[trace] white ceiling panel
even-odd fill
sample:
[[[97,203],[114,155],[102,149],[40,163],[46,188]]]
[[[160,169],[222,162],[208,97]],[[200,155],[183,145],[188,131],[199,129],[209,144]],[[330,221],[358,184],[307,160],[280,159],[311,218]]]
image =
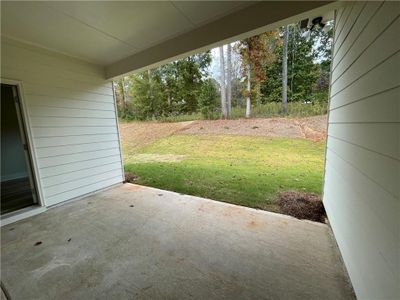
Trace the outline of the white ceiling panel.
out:
[[[192,30],[197,27],[236,10],[244,6],[247,2],[223,1],[214,2],[204,1],[185,1],[181,2],[163,1],[33,1],[29,2],[9,1],[1,1],[1,33],[5,36],[24,41],[91,62],[102,65],[107,65]]]
[[[325,1],[222,1],[1,1],[1,35],[39,46],[106,67],[108,76],[112,77],[160,63],[206,47],[231,38],[263,28],[268,24],[283,20],[312,9],[327,5]]]
[[[103,65],[110,63],[120,58],[125,57],[136,50],[132,47],[119,41],[73,19],[57,12],[51,8],[44,6],[39,2],[6,2],[2,1],[1,33],[6,36],[31,43],[91,62]]]
[[[173,1],[173,4],[197,26],[203,25],[209,22],[217,19],[247,6],[256,3],[253,1],[194,1]]]
[[[58,11],[62,12],[69,16],[127,43],[137,49],[141,50],[182,33],[190,30],[194,27],[174,6],[170,1],[102,1],[98,2],[94,1],[77,2],[71,1],[56,1],[45,3]]]

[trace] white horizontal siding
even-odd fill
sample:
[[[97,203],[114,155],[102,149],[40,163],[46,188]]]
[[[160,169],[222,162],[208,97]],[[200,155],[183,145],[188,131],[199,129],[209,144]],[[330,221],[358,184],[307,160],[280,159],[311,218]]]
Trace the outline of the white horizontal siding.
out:
[[[399,159],[399,138],[398,134],[400,131],[400,123],[369,123],[329,123],[329,137],[333,137],[358,146],[365,149],[376,152],[394,159]]]
[[[370,43],[374,42],[385,30],[387,26],[391,24],[398,16],[397,8],[398,4],[395,2],[381,2],[381,4],[375,12],[366,20],[366,24],[361,29],[357,36],[349,36],[344,42],[352,45],[347,53],[342,53],[342,57],[335,57],[335,61],[333,63],[333,70],[332,79],[335,80],[335,74],[340,74],[353,63],[362,53],[368,49]],[[357,22],[361,22],[367,11],[363,11]],[[355,26],[354,26],[353,30],[360,28]],[[349,10],[348,6],[345,10]],[[367,5],[372,5],[368,3]]]
[[[400,4],[396,2],[358,2],[345,3],[336,16],[334,50],[331,79],[330,102],[324,190],[324,203],[333,230],[356,293],[359,299],[400,299],[399,283],[400,219],[400,101],[399,97],[400,85]]]
[[[36,127],[47,126],[55,127],[82,126],[82,127],[89,126],[114,126],[115,122],[115,119],[109,118],[96,118],[98,117],[90,118],[73,118],[73,124],[71,121],[71,117],[49,117],[45,118],[41,117],[34,117],[30,117],[32,127]]]
[[[105,95],[94,93],[83,93],[79,91],[72,88],[58,87],[49,86],[44,83],[42,84],[31,84],[28,82],[24,84],[24,91],[26,95],[30,95],[47,96],[57,98],[65,98],[73,100],[83,100],[97,102],[104,102],[109,103],[109,94]]]
[[[400,20],[398,17],[358,58],[347,70],[340,74],[334,71],[335,77],[332,77],[331,94],[335,94],[348,85],[352,83],[368,72],[399,51],[398,47],[396,47],[400,42],[399,27],[400,29]],[[388,45],[383,50],[381,46],[383,44]]]
[[[331,123],[362,122],[400,122],[400,100],[399,102],[400,94],[400,86],[395,88],[383,91],[358,101],[353,102],[348,105],[339,106],[335,109],[331,109],[329,119]],[[374,109],[379,106],[379,110]]]
[[[21,81],[23,85],[23,96],[34,147],[34,151],[44,203],[48,206],[93,192],[119,182],[123,182],[123,176],[116,116],[112,93],[111,84],[104,80],[104,72],[102,68],[42,49],[4,38],[2,38],[2,63],[1,78]]]
[[[42,183],[45,188],[49,187],[58,186],[58,185],[77,180],[80,180],[91,176],[104,173],[108,173],[110,171],[115,170],[115,163],[111,162],[100,166],[96,165],[95,167],[90,168],[86,168],[72,172],[47,177],[43,178]]]
[[[116,128],[111,126],[103,127],[105,126],[92,126],[88,127],[80,126],[53,127],[52,127],[33,127],[33,135],[35,138],[52,137],[56,137],[77,136],[86,135],[109,134],[107,133],[113,134],[117,134]]]
[[[359,17],[366,4],[365,2],[357,2],[352,6],[351,10],[345,10],[346,14],[348,13],[348,17],[346,21],[347,22],[339,22],[340,25],[343,24],[342,29],[341,31],[338,31],[336,38],[336,43],[337,47],[334,50],[333,55],[335,56],[340,49],[340,48],[343,44],[343,42],[348,36],[352,30],[353,27],[356,22],[355,22]]]
[[[52,186],[47,186],[44,191],[46,197],[52,197],[77,189],[90,185],[94,184],[101,181],[120,177],[120,172],[121,172],[120,168],[112,170],[108,170],[107,172],[103,172],[96,174],[83,178],[78,178],[75,180],[65,182]]]
[[[39,168],[42,169],[49,168],[53,168],[65,165],[69,165],[74,163],[78,163],[83,161],[92,160],[99,158],[114,156],[119,156],[119,148],[112,148],[110,149],[104,149],[95,151],[85,152],[79,152],[81,153],[63,155],[41,158],[39,161]]]
[[[364,149],[357,145],[351,144],[345,141],[333,138],[329,138],[327,145],[327,149],[333,152],[334,154],[354,167],[365,176],[383,188],[387,192],[397,199],[400,195],[399,194],[398,181],[400,169],[400,161],[395,160],[386,156]]]
[[[28,104],[30,115],[31,116],[35,117],[39,116],[44,117],[81,117],[106,118],[111,119],[115,118],[115,112],[113,111],[98,110],[94,104],[92,109],[79,109],[69,108],[65,105],[57,107],[49,106],[45,106],[32,104]]]
[[[399,86],[399,82],[398,71],[400,67],[400,51],[395,54],[387,58],[387,59],[372,70],[356,80],[355,82],[347,83],[342,87],[341,87],[337,93],[331,95],[331,101],[332,109],[348,103],[361,100],[368,97]],[[385,81],[381,79],[385,77]]]
[[[113,141],[118,140],[118,134],[93,134],[91,135],[62,136],[50,137],[39,137],[35,138],[36,148],[53,147],[63,146],[70,145],[74,145],[92,143],[97,143]],[[73,122],[73,120],[70,121]]]
[[[333,63],[333,67],[340,63],[342,58],[345,56],[352,46],[357,40],[360,34],[365,28],[365,27],[373,15],[377,12],[379,8],[383,3],[381,2],[370,1],[372,2],[367,2],[363,8],[360,12],[360,14],[357,18],[356,22],[350,25],[349,31],[347,37],[341,41],[336,39],[335,43],[335,47],[333,50],[335,61]],[[338,58],[335,57],[338,56]]]
[[[61,146],[51,147],[37,148],[36,151],[38,158],[56,157],[62,155],[72,155],[85,152],[101,151],[101,150],[117,148],[120,146],[117,140],[115,141],[104,141],[96,143],[89,143],[73,145]]]
[[[109,156],[96,157],[92,159],[88,159],[70,163],[68,164],[63,164],[51,167],[42,168],[40,171],[42,179],[50,177],[55,176],[77,172],[87,169],[92,169],[96,167],[111,164],[115,164],[115,167],[120,161],[119,155],[113,155]]]
[[[47,197],[47,201],[48,205],[52,205],[78,197],[82,197],[81,196],[113,185],[121,182],[121,176],[117,176],[115,177],[109,178],[84,185],[82,185],[70,190],[62,192],[62,193]]]
[[[87,100],[77,100],[73,99],[51,96],[52,97],[40,95],[40,96],[29,94],[30,102],[36,105],[51,107],[63,107],[75,109],[92,109],[110,111],[114,111],[114,104],[109,102],[102,102]]]

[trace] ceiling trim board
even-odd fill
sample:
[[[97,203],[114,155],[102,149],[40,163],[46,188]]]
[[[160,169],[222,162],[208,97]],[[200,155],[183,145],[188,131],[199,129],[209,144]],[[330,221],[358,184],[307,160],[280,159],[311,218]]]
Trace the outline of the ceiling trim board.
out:
[[[106,66],[106,77],[110,79],[130,73],[143,71],[147,69],[156,67],[171,61],[191,55],[218,46],[277,28],[286,24],[296,22],[303,18],[325,13],[336,8],[340,2],[326,1],[267,1],[257,3],[240,10],[186,33],[149,48],[116,62]]]

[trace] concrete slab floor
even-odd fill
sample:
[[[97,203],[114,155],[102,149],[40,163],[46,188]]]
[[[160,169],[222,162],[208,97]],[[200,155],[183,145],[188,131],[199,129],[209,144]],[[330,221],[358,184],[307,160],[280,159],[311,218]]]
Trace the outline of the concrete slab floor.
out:
[[[323,224],[302,221],[289,217],[200,198],[131,184],[125,184],[49,210],[41,214],[1,228],[1,280],[11,299],[355,299],[350,286],[329,227]]]

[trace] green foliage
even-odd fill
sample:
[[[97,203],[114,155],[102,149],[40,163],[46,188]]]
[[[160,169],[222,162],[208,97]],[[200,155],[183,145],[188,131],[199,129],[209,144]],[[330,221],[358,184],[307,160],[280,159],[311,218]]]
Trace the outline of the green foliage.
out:
[[[247,75],[247,66],[250,66],[251,95],[250,99],[256,99],[258,104],[260,102],[261,92],[260,88],[262,83],[268,79],[264,70],[266,65],[272,64],[276,58],[274,51],[275,44],[280,42],[276,31],[270,31],[239,41],[236,48],[240,55],[242,60],[242,73],[245,78]],[[247,91],[243,89],[243,93],[244,97],[249,96]]]
[[[289,102],[287,106],[287,117],[306,117],[319,115],[323,115],[327,113],[327,102],[323,101],[318,102],[309,103],[293,102]],[[200,120],[208,119],[209,120],[215,120],[219,119],[221,114],[219,109],[216,109],[205,116],[201,113],[199,113],[159,116],[156,121],[169,122],[178,122]],[[277,102],[272,102],[264,104],[252,106],[252,118],[265,118],[278,117],[282,115],[281,108],[281,104]],[[231,119],[239,119],[244,117],[245,113],[245,107],[233,107],[231,111]],[[125,120],[139,120],[132,118],[125,118]],[[147,118],[148,122],[153,119]]]
[[[215,80],[209,78],[208,70],[211,62],[211,53],[209,51],[169,63],[155,69],[137,74],[128,76],[114,84],[118,111],[120,118],[128,120],[168,120],[173,121],[199,119],[220,119],[219,86]],[[288,115],[312,115],[318,112],[325,112],[328,100],[330,63],[331,62],[332,30],[325,32],[318,30],[312,31],[308,40],[296,24],[292,24],[289,28],[288,59]],[[275,116],[281,114],[279,104],[282,100],[282,30],[276,30],[258,35],[239,42],[235,48],[240,54],[243,68],[250,63],[251,77],[251,93],[246,91],[246,77],[232,79],[232,113],[231,118],[245,117],[244,97],[247,93],[257,101],[252,101],[252,116],[261,117]],[[297,108],[305,110],[298,113]]]
[[[213,113],[217,110],[218,104],[218,92],[215,84],[212,79],[207,79],[202,86],[199,95],[199,105],[200,111],[204,118],[208,119],[212,118]]]
[[[128,90],[132,100],[129,103],[128,109],[131,114],[136,116],[140,119],[155,119],[164,113],[166,108],[166,104],[164,100],[164,95],[162,87],[160,75],[156,73],[149,70],[150,71],[145,72],[135,75],[130,76],[130,85]]]
[[[160,119],[170,116],[176,116],[182,114],[188,114],[197,113],[199,106],[199,95],[202,89],[203,85],[208,84],[206,79],[208,76],[207,70],[211,62],[211,56],[209,51],[199,54],[190,56],[184,59],[178,60],[155,69],[133,75],[128,76],[117,82],[115,90],[117,97],[118,109],[122,118],[139,120]],[[121,86],[125,83],[125,89]],[[126,101],[122,101],[125,97]]]
[[[331,61],[332,29],[327,32],[316,30],[312,31],[308,40],[303,34],[304,32],[299,29],[297,25],[290,25],[289,30],[288,55],[288,102],[328,102],[329,78],[329,70]],[[264,95],[262,102],[280,102],[282,90],[282,45],[277,44],[274,50],[274,54],[277,58],[273,63],[266,65],[265,70],[268,80],[264,82],[261,87],[262,94]],[[284,35],[281,29],[280,36]]]
[[[286,116],[291,117],[306,117],[318,115],[322,115],[327,113],[327,102],[307,103],[309,104],[298,102],[289,102],[287,105],[287,112]],[[268,118],[280,116],[282,115],[281,107],[281,103],[277,102],[265,103],[267,104],[256,105],[252,107],[252,117],[257,118]],[[233,108],[231,114],[233,119],[242,118],[244,114],[245,110],[244,108]]]
[[[130,160],[125,161],[125,170],[138,176],[137,183],[145,185],[208,198],[256,208],[261,208],[269,210],[278,210],[275,200],[278,192],[292,190],[321,193],[322,183],[324,143],[298,139],[271,138],[261,137],[190,135],[174,135],[160,140],[139,150],[138,155],[147,154],[151,157],[175,156],[184,157],[182,161],[174,162],[151,160],[144,162],[132,156]],[[229,156],[226,155],[229,148]]]
[[[169,112],[190,113],[196,112],[198,107],[198,96],[203,85],[205,79],[208,75],[207,70],[211,62],[211,56],[209,51],[204,53],[199,54],[164,65],[157,70],[160,74],[162,80],[165,84],[167,96],[170,103]]]
[[[310,101],[313,85],[317,78],[317,66],[314,62],[315,56],[313,49],[314,41],[312,37],[308,42],[302,35],[302,31],[296,26],[291,26],[289,29],[288,60],[288,100],[293,102],[296,101]],[[311,37],[315,36],[311,33]]]
[[[245,90],[245,86],[244,82],[242,82],[238,79],[236,78],[231,81],[232,91],[232,106],[235,107],[242,107],[244,104],[245,98],[244,100],[243,92],[244,88]]]

